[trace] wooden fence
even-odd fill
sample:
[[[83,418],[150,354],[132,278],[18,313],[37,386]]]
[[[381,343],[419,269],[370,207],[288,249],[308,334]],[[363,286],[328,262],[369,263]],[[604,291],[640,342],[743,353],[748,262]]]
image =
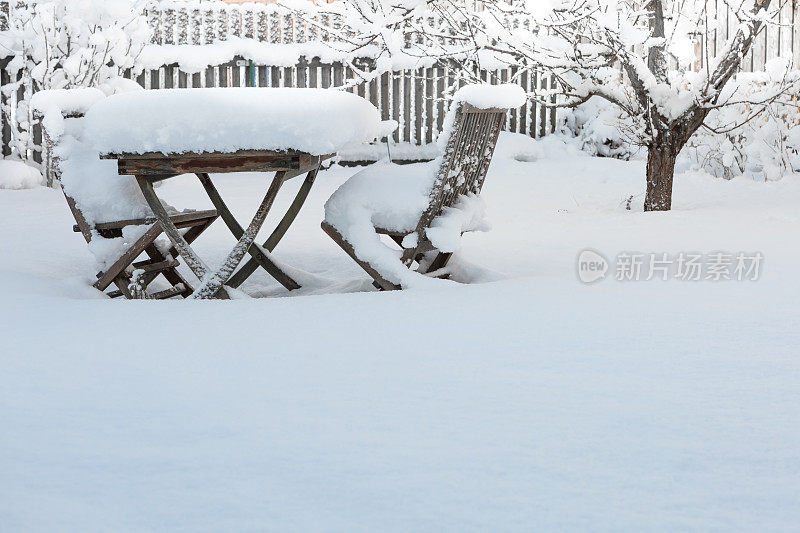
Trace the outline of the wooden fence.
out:
[[[393,135],[393,143],[407,145],[406,153],[419,153],[421,158],[433,151],[426,146],[434,142],[442,129],[449,98],[456,89],[467,82],[459,76],[458,71],[445,62],[434,67],[386,72],[367,82],[355,83],[355,74],[352,69],[340,63],[324,63],[302,59],[294,67],[279,67],[253,64],[243,59],[236,59],[225,64],[208,68],[198,73],[183,73],[176,64],[145,71],[136,77],[136,81],[146,89],[198,88],[207,87],[269,87],[332,88],[341,87],[367,99],[377,107],[383,120],[396,120],[399,126]],[[552,106],[529,103],[509,113],[505,130],[538,137],[553,133],[557,124],[557,111]],[[525,71],[513,68],[481,72],[481,78],[488,83],[495,84],[511,82],[520,84],[527,92],[537,88],[554,88],[555,81],[550,76],[539,72]],[[10,125],[3,123],[3,155],[10,155]],[[25,94],[12,95],[13,105],[25,98]],[[33,138],[38,139],[41,134],[37,125]],[[34,153],[35,160],[41,161],[41,154]]]
[[[782,57],[793,60],[794,68],[800,69],[800,0],[773,0],[769,13],[774,24],[767,25],[757,36],[752,48],[742,61],[741,67],[743,71],[756,72],[764,70],[765,64],[772,59]],[[703,35],[697,35],[697,45],[698,59],[701,66],[708,57],[714,57],[733,33],[739,22],[732,13],[727,0],[704,0],[709,20],[717,20],[716,24],[709,25],[714,29],[705,40]]]

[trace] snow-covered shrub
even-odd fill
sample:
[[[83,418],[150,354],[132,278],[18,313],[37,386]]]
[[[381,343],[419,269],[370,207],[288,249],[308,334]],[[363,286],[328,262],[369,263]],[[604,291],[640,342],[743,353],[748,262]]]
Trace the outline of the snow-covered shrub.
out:
[[[718,177],[729,179],[742,175],[763,181],[779,179],[788,172],[800,170],[800,102],[797,94],[784,96],[767,105],[754,109],[752,104],[742,103],[713,110],[706,120],[706,127],[701,128],[690,140],[682,154],[689,163]],[[738,74],[738,91],[730,96],[732,101],[767,102],[775,95],[784,76],[800,78],[800,72],[796,71],[789,74],[779,68],[768,68],[766,72]]]
[[[629,137],[625,132],[630,130],[633,126],[632,121],[618,106],[598,97],[592,98],[563,115],[562,134],[573,138],[582,150],[596,156],[617,158],[627,160],[634,154],[638,152],[638,147],[634,145]]]
[[[98,86],[121,75],[123,71],[131,67],[144,45],[149,42],[150,32],[144,13],[145,0],[40,0],[19,3],[11,10],[8,30],[0,32],[0,56],[11,57],[7,70],[12,81],[0,87],[7,102],[1,111],[12,126],[12,149],[16,157],[28,160],[34,148],[32,133],[33,116],[29,103],[30,95],[39,90]],[[24,89],[25,98],[17,102],[16,96],[20,88]]]
[[[733,103],[710,112],[703,126],[692,136],[679,156],[684,165],[702,169],[715,176],[728,179],[743,175],[759,180],[775,180],[792,171],[800,171],[800,96],[796,94],[782,94],[775,100],[787,80],[800,79],[800,71],[787,71],[787,63],[782,60],[771,61],[765,72],[740,73],[719,100]],[[584,151],[598,156],[628,159],[637,154],[646,155],[646,151],[636,146],[629,134],[635,126],[620,108],[598,97],[593,98],[564,114],[561,133],[572,139]]]
[[[38,170],[22,162],[3,158],[0,162],[0,189],[10,189],[15,190],[36,188],[41,184],[42,176]]]

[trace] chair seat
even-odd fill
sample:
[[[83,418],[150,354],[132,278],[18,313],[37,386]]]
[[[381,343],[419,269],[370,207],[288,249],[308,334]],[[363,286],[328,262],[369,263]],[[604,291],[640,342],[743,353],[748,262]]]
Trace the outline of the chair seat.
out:
[[[392,235],[405,235],[413,232],[421,215],[429,205],[429,195],[434,182],[439,164],[438,160],[432,162],[401,165],[385,162],[375,163],[355,174],[332,195],[325,205],[325,222],[334,227],[346,230],[354,226],[369,227],[372,231]]]
[[[462,234],[471,231],[485,231],[490,228],[485,218],[485,207],[479,195],[489,168],[500,131],[505,123],[508,109],[522,106],[526,99],[524,91],[517,85],[486,86],[468,85],[458,90],[443,123],[443,131],[437,142],[441,157],[430,163],[402,166],[382,162],[371,166],[354,175],[335,192],[325,205],[325,219],[321,224],[324,231],[374,279],[374,285],[384,290],[392,290],[430,282],[432,278],[449,277],[447,263],[460,246]],[[387,234],[402,250],[393,249],[383,243],[380,233]]]
[[[188,211],[171,216],[172,221],[180,228],[193,226],[211,219],[217,218],[218,214],[216,210],[203,210],[199,211]],[[114,230],[133,225],[143,225],[156,223],[158,221],[153,217],[141,218],[99,223],[95,224],[94,228],[99,231],[106,230]],[[73,226],[73,232],[81,232],[77,224]]]

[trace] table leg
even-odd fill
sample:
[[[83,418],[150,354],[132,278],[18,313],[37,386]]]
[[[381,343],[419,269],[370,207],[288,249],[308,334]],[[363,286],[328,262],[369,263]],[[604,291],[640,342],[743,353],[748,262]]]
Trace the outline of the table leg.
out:
[[[261,247],[271,253],[283,237],[295,219],[300,210],[304,204],[313,185],[319,171],[319,166],[308,173],[295,198],[284,216],[268,239],[264,243]],[[259,261],[254,256],[237,271],[226,284],[237,289],[259,266]],[[287,289],[292,290],[288,287],[284,284]]]
[[[173,222],[155,193],[152,182],[145,178],[137,176],[136,179],[145,199],[150,207],[164,232],[173,244],[188,266],[201,281],[207,276],[209,269],[201,259],[195,253]]]
[[[214,273],[204,278],[200,286],[191,297],[199,299],[211,297],[224,286],[245,255],[250,250],[257,235],[263,224],[283,181],[283,172],[277,172],[266,194],[247,229],[242,232],[236,245],[219,269]],[[226,206],[219,214],[226,222],[230,220],[235,221]],[[224,210],[228,212],[223,214]]]
[[[218,212],[225,223],[236,239],[241,238],[245,231],[232,214],[207,173],[196,174]],[[252,257],[251,261],[257,266],[262,266],[267,272],[287,289],[292,290],[300,288],[298,283],[279,268],[268,256],[261,247],[254,243],[248,251]],[[276,180],[280,179],[281,183],[284,181],[285,172],[277,172],[275,178]],[[230,286],[230,280],[226,283]],[[231,286],[238,287],[238,284]]]

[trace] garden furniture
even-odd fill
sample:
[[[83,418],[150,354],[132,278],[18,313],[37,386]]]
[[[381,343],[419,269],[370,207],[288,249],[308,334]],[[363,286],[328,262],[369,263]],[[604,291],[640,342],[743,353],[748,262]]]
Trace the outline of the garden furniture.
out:
[[[445,121],[445,128],[439,139],[441,156],[433,162],[412,165],[376,164],[356,174],[338,189],[326,204],[322,228],[336,243],[372,277],[376,286],[383,290],[392,290],[411,285],[420,278],[407,270],[416,264],[416,273],[434,277],[448,277],[447,265],[463,232],[484,229],[481,201],[479,197],[499,134],[505,123],[507,111],[524,104],[525,96],[519,85],[488,86],[470,85],[460,89],[456,94]],[[381,243],[378,235],[387,235],[403,250],[399,254]]]
[[[288,230],[309,194],[323,161],[334,156],[339,149],[373,140],[380,130],[380,118],[376,108],[356,95],[342,91],[318,89],[230,88],[145,91],[114,96],[97,103],[87,115],[88,132],[104,160],[116,160],[119,174],[134,177],[154,217],[179,254],[201,282],[192,297],[198,298],[229,297],[225,286],[238,287],[260,266],[288,290],[301,287],[272,256],[272,251]],[[198,256],[158,198],[154,184],[186,173],[195,174],[237,243],[219,267],[213,270]],[[220,195],[214,181],[230,178],[229,174],[238,172],[271,172],[275,173],[251,222],[246,226],[239,223]],[[283,183],[303,173],[305,180],[289,209],[263,245],[258,245],[255,240]],[[246,253],[252,256],[251,261],[235,272]]]

